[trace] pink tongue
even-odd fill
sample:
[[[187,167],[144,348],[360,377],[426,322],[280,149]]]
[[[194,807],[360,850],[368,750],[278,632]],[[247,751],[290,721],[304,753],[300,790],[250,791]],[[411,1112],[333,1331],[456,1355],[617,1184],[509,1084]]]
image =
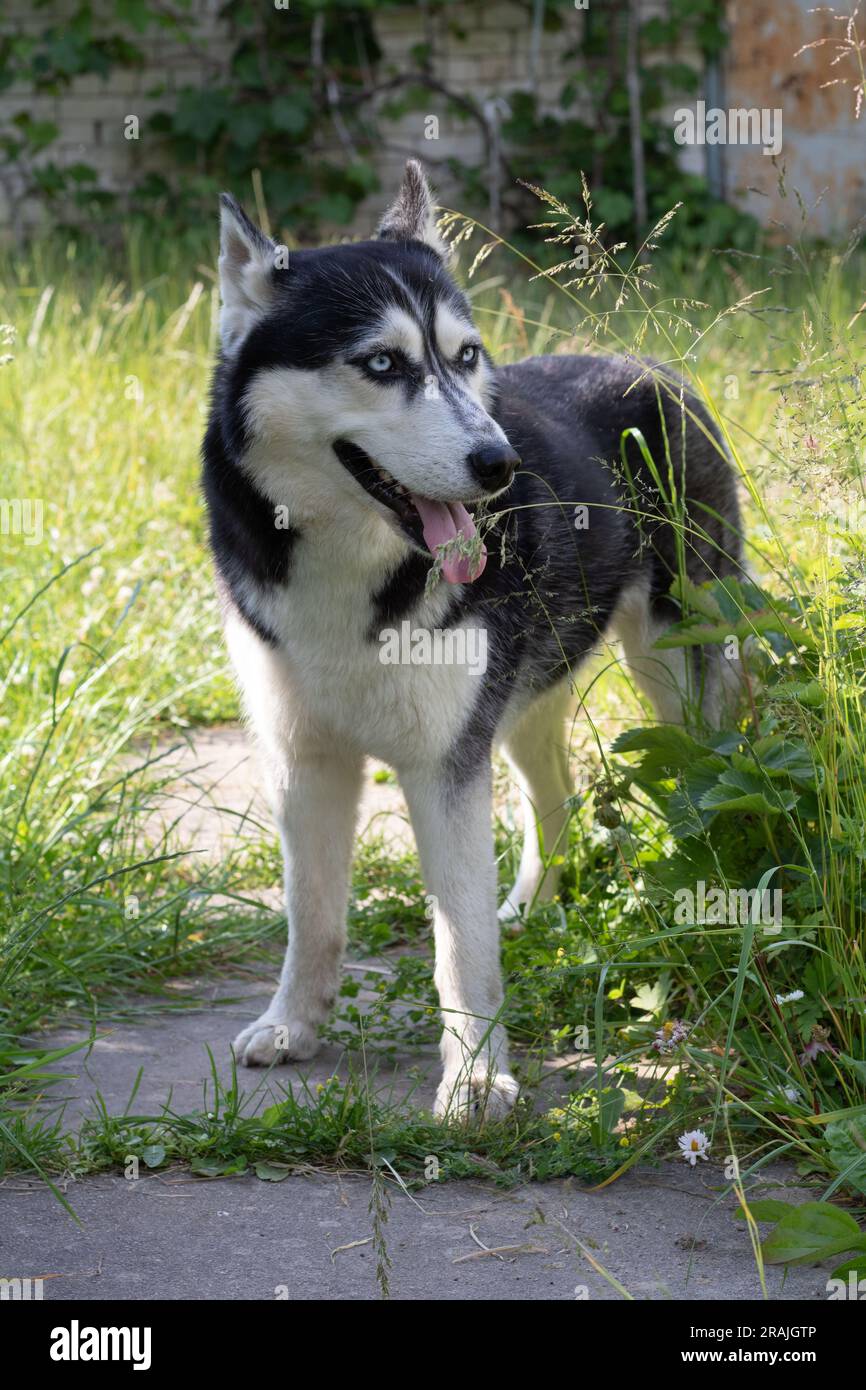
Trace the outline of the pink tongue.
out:
[[[412,495],[411,500],[421,517],[424,539],[431,553],[435,556],[438,547],[453,539],[460,533],[467,541],[475,536],[476,530],[472,517],[461,503],[445,503]],[[486,548],[482,547],[480,558],[473,566],[468,558],[455,553],[446,555],[442,568],[443,577],[450,583],[468,583],[478,578],[485,568],[487,556]]]

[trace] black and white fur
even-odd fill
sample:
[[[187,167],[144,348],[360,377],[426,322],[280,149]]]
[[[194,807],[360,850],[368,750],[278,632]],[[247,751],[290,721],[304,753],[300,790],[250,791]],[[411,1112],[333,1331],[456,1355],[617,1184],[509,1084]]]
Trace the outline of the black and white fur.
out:
[[[395,768],[407,799],[428,891],[435,902],[436,981],[444,1020],[438,1112],[504,1114],[517,1096],[499,1016],[502,1000],[491,806],[491,756],[501,744],[522,787],[526,838],[516,882],[502,906],[506,916],[557,891],[557,871],[548,865],[565,832],[571,790],[564,728],[579,665],[607,633],[621,637],[630,668],[663,720],[681,720],[686,686],[700,698],[708,721],[716,721],[731,667],[710,652],[694,661],[652,645],[677,612],[667,594],[677,567],[675,535],[638,446],[628,441],[628,483],[619,462],[622,430],[638,427],[666,482],[688,500],[683,547],[693,581],[737,570],[739,521],[734,478],[714,428],[697,401],[644,363],[611,357],[547,356],[496,369],[484,349],[466,299],[449,276],[422,170],[410,161],[399,197],[372,241],[294,252],[286,269],[272,244],[228,197],[223,198],[220,263],[222,344],[204,449],[204,487],[228,644],[260,750],[284,856],[289,948],[270,1008],[235,1040],[236,1057],[248,1065],[311,1057],[338,988],[354,831],[365,756],[375,756]],[[444,582],[424,595],[432,558],[409,494],[444,516],[440,503],[481,507],[497,517],[486,538],[487,566],[473,582]],[[488,669],[481,677],[460,665],[389,665],[381,663],[379,633],[409,618],[414,628],[484,627]],[[588,527],[575,526],[575,506],[588,506]]]

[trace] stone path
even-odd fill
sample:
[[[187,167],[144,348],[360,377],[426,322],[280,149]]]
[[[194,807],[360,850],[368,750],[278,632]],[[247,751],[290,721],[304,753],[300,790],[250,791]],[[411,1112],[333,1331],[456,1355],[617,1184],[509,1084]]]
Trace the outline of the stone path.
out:
[[[274,1185],[249,1177],[208,1180],[170,1173],[126,1181],[120,1177],[91,1178],[68,1186],[67,1194],[82,1224],[77,1227],[49,1193],[6,1181],[0,1188],[3,1273],[46,1278],[45,1299],[375,1299],[381,1297],[371,1228],[369,1178],[349,1175],[294,1176]],[[512,1193],[469,1181],[425,1188],[409,1197],[393,1184],[383,1238],[391,1261],[390,1288],[392,1298],[442,1300],[618,1300],[622,1295],[588,1262],[577,1241],[638,1300],[760,1299],[761,1293],[746,1234],[725,1205],[714,1205],[719,1174],[709,1167],[630,1174],[600,1195],[585,1191],[573,1180],[531,1185]],[[780,1270],[767,1271],[771,1299],[825,1299],[826,1271],[796,1268],[783,1286]]]
[[[154,836],[165,827],[173,825],[178,847],[193,847],[214,856],[226,851],[240,835],[273,834],[271,817],[262,790],[262,780],[253,747],[244,730],[236,727],[215,727],[197,731],[191,747],[172,740],[160,768],[176,769],[178,776],[152,822]],[[358,821],[359,835],[381,837],[387,846],[415,848],[403,794],[383,765],[371,760],[367,767]],[[389,781],[378,780],[387,774]]]
[[[364,1174],[309,1172],[272,1184],[250,1176],[208,1180],[177,1170],[69,1181],[64,1190],[81,1224],[75,1223],[44,1185],[11,1177],[0,1184],[0,1275],[45,1278],[45,1299],[374,1299],[381,1296],[370,1212],[371,1181]],[[432,1184],[410,1195],[390,1181],[384,1239],[391,1262],[390,1295],[398,1299],[467,1300],[619,1299],[623,1294],[592,1264],[593,1260],[638,1299],[760,1299],[762,1294],[746,1230],[734,1217],[722,1174],[710,1163],[696,1168],[672,1162],[631,1172],[599,1193],[572,1179],[503,1191],[484,1181]],[[271,985],[259,969],[218,980],[170,982],[160,1011],[151,997],[132,999],[121,1023],[100,1026],[92,1051],[66,1059],[57,1069],[79,1075],[58,1087],[68,1125],[76,1129],[100,1095],[110,1113],[123,1112],[142,1068],[134,1113],[156,1113],[166,1101],[180,1114],[203,1106],[210,1046],[223,1079],[229,1075],[229,1044],[240,1027],[260,1010]],[[257,801],[255,770],[240,732],[230,730],[204,732],[178,759],[177,811],[185,808],[183,834],[215,854],[246,811],[266,815]],[[399,1099],[411,1088],[418,1104],[430,1105],[435,1088],[435,1049],[379,1062],[372,1086]],[[290,1080],[314,1085],[343,1070],[341,1048],[327,1044],[313,1063],[241,1075],[245,1089],[261,1088],[257,1103],[270,1103]],[[404,845],[408,837],[399,790],[369,779],[365,797],[366,824],[376,819]],[[768,1270],[768,1291],[772,1299],[825,1299],[828,1270],[799,1267],[783,1281],[780,1270]],[[767,1171],[759,1194],[807,1198],[788,1165]],[[189,768],[206,766],[222,815],[204,804],[189,809],[204,773],[186,781]],[[59,1046],[82,1039],[82,1029],[68,1026],[40,1041]],[[377,962],[349,962],[346,969],[363,971]]]

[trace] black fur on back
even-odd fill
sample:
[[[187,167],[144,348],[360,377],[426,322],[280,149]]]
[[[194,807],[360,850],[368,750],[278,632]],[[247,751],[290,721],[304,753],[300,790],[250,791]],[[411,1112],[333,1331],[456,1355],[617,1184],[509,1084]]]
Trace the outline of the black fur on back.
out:
[[[484,742],[492,736],[513,684],[540,690],[572,673],[604,634],[622,593],[639,580],[648,584],[651,610],[660,627],[676,619],[680,611],[668,591],[679,570],[678,534],[684,570],[693,583],[740,572],[740,520],[735,478],[723,443],[702,405],[674,379],[643,362],[617,357],[560,355],[531,358],[497,370],[497,403],[492,412],[523,461],[510,489],[492,505],[506,513],[487,540],[490,557],[481,579],[463,589],[459,611],[482,613],[488,628],[488,650],[501,654],[490,659],[485,691],[466,736]],[[634,436],[621,439],[626,429],[639,430],[666,495],[683,498],[684,512],[661,498],[652,470]]]

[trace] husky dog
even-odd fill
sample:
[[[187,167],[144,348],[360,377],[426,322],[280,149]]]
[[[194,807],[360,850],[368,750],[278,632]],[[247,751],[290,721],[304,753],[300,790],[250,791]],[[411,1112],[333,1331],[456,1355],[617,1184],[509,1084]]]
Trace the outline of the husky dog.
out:
[[[652,645],[678,611],[668,594],[679,564],[695,583],[738,570],[739,520],[734,477],[718,433],[696,399],[645,363],[611,357],[543,356],[496,368],[487,354],[466,298],[450,277],[423,171],[410,161],[398,196],[371,240],[286,254],[251,223],[231,197],[222,197],[220,349],[204,446],[204,488],[228,645],[260,751],[284,855],[289,947],[271,1006],[234,1041],[237,1058],[248,1066],[311,1058],[339,985],[354,831],[365,755],[393,766],[406,796],[434,916],[435,976],[444,1022],[437,1113],[500,1116],[517,1097],[503,1025],[491,796],[492,749],[502,744],[522,791],[526,834],[517,878],[502,907],[506,917],[557,892],[557,870],[551,861],[566,832],[571,792],[564,727],[578,666],[608,632],[621,638],[628,664],[661,719],[682,721],[684,698],[692,686],[710,723],[717,720],[730,668],[713,650],[690,657]],[[412,632],[483,636],[486,662],[384,661],[382,636],[409,622]]]

